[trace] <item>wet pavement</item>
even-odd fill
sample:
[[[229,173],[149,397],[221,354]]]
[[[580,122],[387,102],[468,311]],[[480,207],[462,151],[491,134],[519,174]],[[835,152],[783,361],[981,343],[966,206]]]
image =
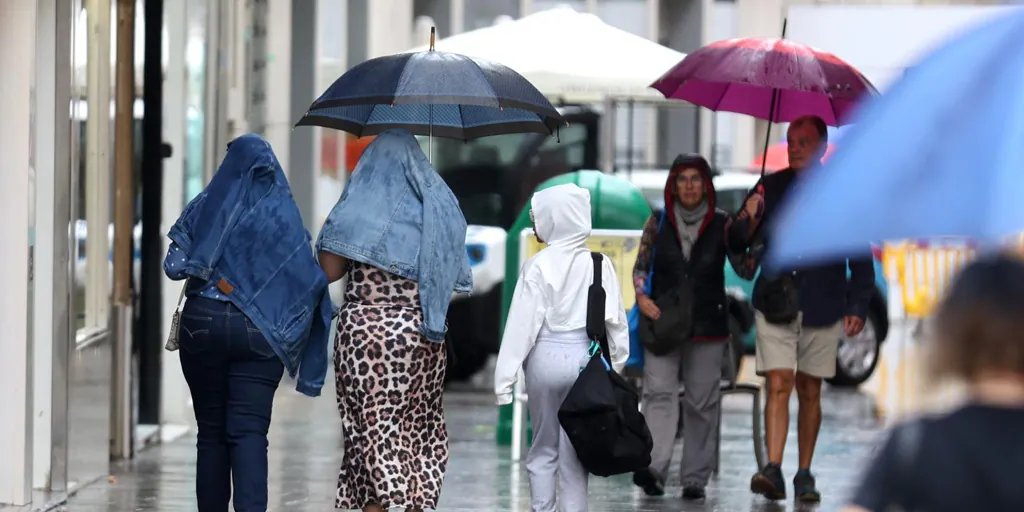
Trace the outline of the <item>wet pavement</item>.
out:
[[[858,393],[827,389],[823,406],[824,420],[813,467],[825,499],[819,507],[797,507],[791,502],[770,503],[749,493],[749,478],[756,469],[750,435],[751,419],[749,398],[738,396],[725,397],[721,473],[713,477],[708,489],[708,499],[703,503],[682,502],[677,474],[673,473],[665,498],[646,498],[631,484],[629,476],[590,479],[590,508],[591,512],[658,511],[737,511],[838,510],[849,493],[861,466],[878,439],[881,424],[874,417],[874,399]],[[332,388],[319,399],[308,399],[297,394],[284,382],[275,405],[270,444],[270,511],[300,512],[332,510],[342,439]],[[498,414],[489,393],[464,389],[447,393],[445,405],[451,441],[451,455],[439,511],[529,511],[529,490],[524,467],[509,460],[509,448],[495,446],[494,425]],[[175,512],[196,510],[193,491],[195,456],[194,434],[142,453],[136,460],[118,469],[112,479],[88,486],[70,499],[65,510],[72,512],[145,511]],[[791,428],[784,470],[788,481],[795,472],[796,432]],[[796,403],[794,398],[792,418],[795,422]],[[681,443],[677,448],[677,460],[681,453]]]

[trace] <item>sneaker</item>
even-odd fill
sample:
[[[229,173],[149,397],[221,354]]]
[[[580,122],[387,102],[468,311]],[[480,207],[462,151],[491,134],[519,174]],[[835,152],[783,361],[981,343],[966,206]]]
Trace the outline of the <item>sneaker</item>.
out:
[[[818,503],[821,499],[821,494],[816,488],[816,482],[814,477],[807,468],[798,471],[793,480],[795,498],[801,502]]]
[[[634,473],[633,478],[633,483],[642,489],[647,496],[661,496],[665,493],[663,483],[648,469],[644,469]]]
[[[752,477],[750,485],[751,492],[761,495],[768,499],[774,501],[786,499],[786,490],[783,476],[781,468],[778,464],[770,463]]]
[[[682,499],[692,501],[702,500],[706,498],[705,488],[700,486],[684,486],[682,494]]]

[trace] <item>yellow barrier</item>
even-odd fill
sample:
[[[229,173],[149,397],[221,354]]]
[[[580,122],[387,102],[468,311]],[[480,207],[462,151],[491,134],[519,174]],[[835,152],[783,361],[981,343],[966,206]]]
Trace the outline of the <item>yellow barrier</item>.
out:
[[[947,408],[957,402],[961,394],[956,386],[926,387],[923,372],[924,349],[923,342],[927,334],[927,319],[944,293],[951,280],[975,255],[975,249],[965,242],[951,241],[940,241],[929,244],[910,242],[887,243],[883,246],[882,263],[889,286],[890,328],[886,343],[882,347],[879,364],[875,374],[867,386],[875,389],[878,413],[889,421],[896,421],[908,415],[924,411]]]
[[[966,244],[952,244],[928,246],[910,242],[901,242],[894,244],[887,243],[883,248],[883,264],[891,290],[889,299],[901,301],[904,313],[911,318],[924,318],[928,316],[940,298],[953,276],[974,257],[975,250]]]

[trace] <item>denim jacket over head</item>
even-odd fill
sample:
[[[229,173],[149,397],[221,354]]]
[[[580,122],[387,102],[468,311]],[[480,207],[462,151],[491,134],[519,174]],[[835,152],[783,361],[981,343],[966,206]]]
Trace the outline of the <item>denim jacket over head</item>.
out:
[[[465,247],[466,223],[455,196],[432,167],[413,135],[405,129],[392,129],[381,133],[364,151],[339,200],[330,213],[319,234],[316,249],[374,266],[401,277],[418,281],[424,322],[418,329],[429,341],[440,342],[445,338],[447,309],[453,292],[469,292],[472,288],[472,277]]]
[[[269,143],[257,135],[246,134],[229,143],[227,153],[212,180],[201,193],[188,204],[168,234],[187,256],[186,273],[190,277],[218,283],[218,287],[262,332],[293,378],[298,374],[296,390],[309,396],[319,396],[327,370],[327,347],[333,308],[327,289],[327,279],[320,267],[310,245],[311,238],[305,228],[282,169]]]

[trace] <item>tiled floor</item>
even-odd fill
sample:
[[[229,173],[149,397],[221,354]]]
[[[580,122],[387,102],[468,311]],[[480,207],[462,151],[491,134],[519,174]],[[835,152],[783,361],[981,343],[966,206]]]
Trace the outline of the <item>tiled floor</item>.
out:
[[[294,512],[332,510],[342,440],[332,392],[316,400],[301,397],[283,385],[275,410],[270,443],[270,510]],[[451,458],[439,511],[529,511],[529,491],[524,468],[508,461],[508,448],[494,445],[494,425],[497,414],[490,394],[462,390],[446,395],[446,409],[451,438]],[[708,511],[793,510],[793,503],[771,504],[749,494],[748,483],[755,466],[751,448],[749,402],[740,397],[728,397],[723,425],[723,460],[721,473],[711,481],[707,502],[694,504],[679,500],[679,487],[670,487],[668,497],[646,500],[631,484],[628,476],[591,480],[591,512],[660,511]],[[110,481],[89,486],[71,499],[65,509],[71,512],[146,511],[175,512],[196,510],[193,489],[195,455],[193,434],[178,441],[146,451]],[[818,510],[837,511],[878,435],[878,423],[872,416],[872,399],[859,394],[833,391],[827,393],[824,408],[825,419],[814,465],[825,500]],[[794,473],[796,434],[790,431],[789,456],[784,467],[789,478]]]

